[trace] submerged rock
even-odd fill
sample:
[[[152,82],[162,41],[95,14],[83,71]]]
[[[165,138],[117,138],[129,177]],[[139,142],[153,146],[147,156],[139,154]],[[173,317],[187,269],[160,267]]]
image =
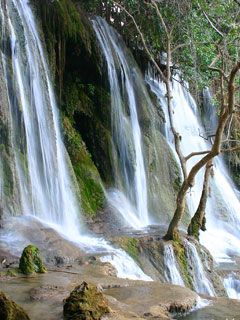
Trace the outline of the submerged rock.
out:
[[[2,292],[0,292],[0,319],[5,320],[30,320],[30,319],[24,310],[13,301],[7,298],[5,294]]]
[[[24,274],[39,273],[45,273],[46,271],[46,269],[40,257],[39,256],[39,250],[36,246],[32,245],[28,245],[28,246],[24,248],[22,255],[20,259],[19,267],[20,271]]]
[[[82,284],[78,286],[71,292],[69,297],[65,300],[63,313],[65,320],[98,320],[105,314],[110,312],[107,301],[104,297],[102,293],[97,286],[90,283],[83,282]]]

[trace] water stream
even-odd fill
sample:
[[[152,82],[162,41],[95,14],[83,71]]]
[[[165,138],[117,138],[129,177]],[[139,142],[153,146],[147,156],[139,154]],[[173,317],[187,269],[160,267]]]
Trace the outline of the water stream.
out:
[[[184,286],[184,282],[180,274],[178,265],[175,257],[173,248],[171,244],[166,244],[164,247],[164,255],[165,273],[165,277],[168,282],[174,284],[182,286]]]
[[[186,257],[189,265],[192,266],[192,276],[193,286],[195,291],[201,294],[205,294],[211,296],[215,296],[216,294],[212,284],[209,280],[204,269],[204,267],[194,244],[193,245],[190,241],[186,241],[185,240],[184,245],[186,249]]]
[[[93,22],[94,28],[107,64],[111,95],[112,125],[113,153],[115,178],[116,188],[109,192],[109,201],[132,227],[137,228],[149,225],[148,207],[147,184],[143,152],[141,131],[138,118],[138,104],[137,99],[138,89],[137,78],[139,78],[138,71],[133,65],[131,65],[126,53],[126,47],[118,33],[101,18],[97,17]]]
[[[227,293],[228,297],[232,299],[239,299],[240,301],[240,280],[238,276],[233,272],[232,271],[225,279],[224,277],[223,283]]]

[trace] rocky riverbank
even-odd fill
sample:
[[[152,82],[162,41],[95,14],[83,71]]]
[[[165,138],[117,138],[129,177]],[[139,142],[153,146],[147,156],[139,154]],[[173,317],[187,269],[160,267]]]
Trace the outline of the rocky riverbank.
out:
[[[184,313],[193,308],[197,300],[197,295],[189,289],[168,284],[164,284],[156,281],[152,282],[135,281],[123,279],[119,279],[114,276],[109,275],[109,265],[101,265],[96,262],[82,265],[74,264],[70,266],[63,266],[58,268],[52,269],[45,274],[30,276],[25,276],[18,274],[13,277],[7,276],[0,278],[0,290],[6,293],[12,299],[25,309],[31,319],[38,320],[44,318],[50,320],[58,320],[63,319],[63,300],[67,298],[72,290],[83,282],[92,283],[99,287],[103,288],[103,292],[108,301],[111,312],[105,319],[171,319],[171,314],[176,313]]]
[[[19,240],[15,242],[2,241],[0,248],[0,290],[25,310],[31,319],[38,320],[44,318],[48,320],[58,320],[63,319],[63,300],[67,298],[72,290],[83,282],[90,283],[101,288],[108,302],[111,312],[105,319],[169,319],[174,312],[185,313],[195,306],[198,295],[189,289],[155,281],[135,281],[116,277],[117,272],[111,264],[101,262],[100,258],[102,253],[87,254],[75,244],[62,238],[56,231],[29,218],[17,219],[5,223],[5,234],[13,228],[18,232]],[[42,257],[48,271],[43,274],[22,275],[18,270],[20,254],[25,245],[30,243],[38,246]]]
[[[146,273],[151,275],[154,281],[137,281],[117,278],[117,270],[108,262],[101,262],[102,252],[95,252],[87,253],[76,244],[63,238],[58,232],[46,225],[42,225],[39,221],[29,217],[23,218],[14,218],[4,223],[5,241],[1,241],[0,248],[0,290],[26,311],[32,320],[42,320],[43,316],[46,320],[58,320],[63,319],[63,302],[74,288],[84,282],[93,284],[102,290],[110,309],[110,314],[105,315],[103,319],[169,319],[179,317],[195,307],[199,296],[188,288],[165,283],[164,272],[164,244],[160,237],[161,229],[154,227],[144,232],[134,232],[119,230],[115,234],[108,231],[107,238],[112,244],[125,250],[143,269]],[[194,311],[196,318],[190,313],[186,319],[208,319],[207,315],[211,315],[212,320],[224,319],[228,317],[228,304],[232,304],[231,311],[236,319],[240,319],[238,313],[240,302],[224,298],[206,298],[212,301],[209,306],[199,311]],[[35,244],[40,250],[41,255],[48,271],[44,274],[23,275],[18,270],[20,254],[23,249],[28,244]],[[7,236],[13,228],[18,236],[16,241],[9,242]],[[212,279],[214,272],[210,268],[208,274]],[[145,262],[151,261],[151,265]],[[217,271],[222,276],[221,271]],[[223,313],[224,317],[219,316]]]

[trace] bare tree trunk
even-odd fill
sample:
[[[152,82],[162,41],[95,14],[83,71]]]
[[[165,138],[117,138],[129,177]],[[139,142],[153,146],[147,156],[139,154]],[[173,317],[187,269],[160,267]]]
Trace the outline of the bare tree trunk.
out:
[[[181,188],[178,193],[177,198],[177,204],[176,209],[174,213],[174,215],[169,225],[167,233],[164,237],[165,240],[177,240],[179,239],[178,226],[185,212],[186,202],[186,195],[189,188],[187,181],[188,180],[184,180],[184,181]]]
[[[181,140],[181,136],[180,135],[176,130],[174,125],[173,118],[172,114],[173,114],[172,102],[173,96],[172,98],[171,77],[171,45],[170,34],[167,34],[167,66],[166,64],[167,69],[167,73],[165,79],[166,90],[167,92],[166,96],[167,100],[168,112],[171,130],[173,134],[174,138],[174,143],[176,152],[178,156],[180,163],[184,179],[188,178],[187,177],[187,173],[186,162],[184,155],[182,153],[180,145]]]
[[[202,192],[199,204],[197,209],[193,217],[192,218],[190,223],[188,227],[188,235],[193,236],[198,240],[199,240],[199,236],[200,230],[201,228],[204,232],[206,230],[205,227],[206,220],[205,215],[206,206],[209,193],[209,184],[210,176],[212,168],[212,162],[211,160],[207,163],[206,167],[204,177]]]

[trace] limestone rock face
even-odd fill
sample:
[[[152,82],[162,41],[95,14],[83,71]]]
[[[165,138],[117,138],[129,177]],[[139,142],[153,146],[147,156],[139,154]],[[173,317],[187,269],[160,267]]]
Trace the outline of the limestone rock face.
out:
[[[65,320],[100,320],[103,315],[110,312],[107,302],[99,288],[95,285],[88,283],[84,282],[78,286],[71,292],[69,297],[65,300],[63,313]]]
[[[5,294],[2,292],[0,292],[0,319],[5,320],[30,320],[30,319],[24,310],[13,301],[7,298]]]
[[[23,251],[22,255],[20,259],[19,267],[20,271],[24,274],[30,274],[35,272],[38,273],[45,273],[46,271],[46,269],[40,257],[39,256],[39,250],[36,246],[30,245],[26,247],[25,247]]]

